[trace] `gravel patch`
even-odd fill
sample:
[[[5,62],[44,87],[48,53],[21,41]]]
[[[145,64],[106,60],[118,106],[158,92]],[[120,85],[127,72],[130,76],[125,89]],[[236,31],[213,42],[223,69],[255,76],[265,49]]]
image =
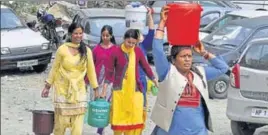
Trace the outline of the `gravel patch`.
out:
[[[37,109],[36,110],[40,109],[53,110],[51,99],[51,95],[48,99],[43,99],[40,97],[42,88],[44,87],[44,82],[48,74],[48,71],[38,74],[33,71],[25,70],[22,71],[18,70],[14,70],[12,71],[5,71],[1,73],[1,135],[34,135],[32,131],[32,115],[31,110]],[[210,103],[214,109],[212,110],[214,122],[214,128],[215,132],[209,135],[232,135],[230,126],[230,122],[226,116],[226,106],[227,100],[210,100]],[[145,130],[143,131],[143,135],[149,135],[153,129],[155,125],[148,117],[147,121]],[[96,128],[93,128],[85,124],[84,127],[84,131],[83,135],[92,135],[96,134]],[[148,112],[148,116],[151,114],[151,111],[155,101],[156,97],[149,95],[148,99],[149,105]],[[267,130],[268,132],[268,127],[262,129],[258,129],[259,135],[267,135],[268,133],[263,131]],[[112,130],[108,126],[105,131],[105,135],[112,135]],[[68,130],[66,134],[71,134]]]

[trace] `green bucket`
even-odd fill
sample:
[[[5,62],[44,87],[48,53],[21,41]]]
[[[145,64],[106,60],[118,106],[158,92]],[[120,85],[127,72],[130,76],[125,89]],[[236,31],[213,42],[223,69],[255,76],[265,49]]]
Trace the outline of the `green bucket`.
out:
[[[90,126],[99,128],[103,128],[107,126],[108,126],[110,117],[110,103],[108,102],[104,99],[101,98],[94,101],[88,103],[88,116],[87,121]]]

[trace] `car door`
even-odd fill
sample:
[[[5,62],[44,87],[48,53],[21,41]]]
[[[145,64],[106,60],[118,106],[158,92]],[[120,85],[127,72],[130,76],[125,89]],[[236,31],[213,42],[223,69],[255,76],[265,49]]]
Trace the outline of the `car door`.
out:
[[[268,42],[264,43],[260,43],[252,44],[250,47],[243,56],[239,63],[240,63],[240,85],[241,93],[244,97],[252,99],[259,100],[268,101],[268,50]]]

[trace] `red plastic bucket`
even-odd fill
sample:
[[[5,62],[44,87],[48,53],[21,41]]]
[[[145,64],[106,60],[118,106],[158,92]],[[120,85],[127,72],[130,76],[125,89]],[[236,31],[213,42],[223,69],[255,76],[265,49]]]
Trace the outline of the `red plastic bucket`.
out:
[[[199,40],[199,34],[200,20],[202,8],[199,4],[186,3],[183,3],[179,4],[168,4],[170,7],[166,24],[167,30],[167,35],[168,41],[171,45],[175,45],[179,46],[181,45],[185,46],[192,45],[196,44]]]

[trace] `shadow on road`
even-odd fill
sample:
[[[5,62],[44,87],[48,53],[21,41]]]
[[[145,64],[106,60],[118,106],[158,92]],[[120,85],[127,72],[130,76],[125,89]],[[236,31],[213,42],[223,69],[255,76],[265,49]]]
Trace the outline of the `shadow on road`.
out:
[[[20,76],[34,74],[39,74],[37,73],[33,70],[30,68],[26,68],[28,69],[18,69],[6,70],[2,70],[1,73],[1,77],[8,76],[17,75],[15,76]]]

